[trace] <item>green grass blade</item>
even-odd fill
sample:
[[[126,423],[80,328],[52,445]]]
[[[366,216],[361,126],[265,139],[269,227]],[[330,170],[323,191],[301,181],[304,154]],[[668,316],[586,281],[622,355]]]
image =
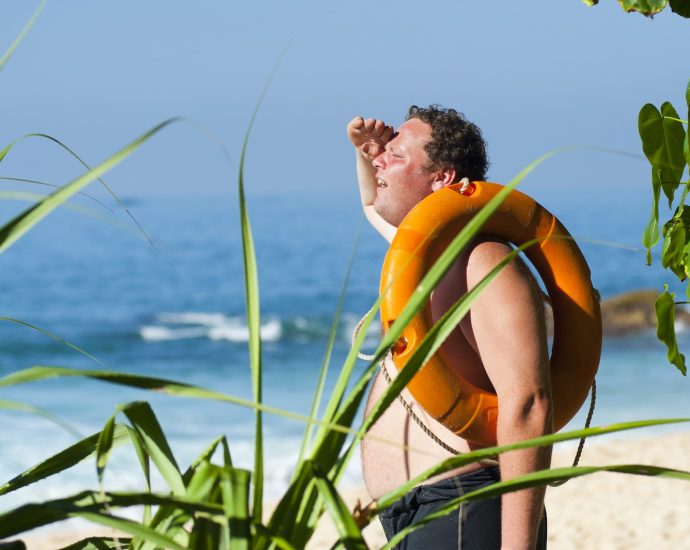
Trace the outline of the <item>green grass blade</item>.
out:
[[[0,496],[31,484],[68,469],[94,454],[100,431],[82,440],[23,472],[11,480],[0,486]],[[120,444],[127,440],[127,433],[123,425],[116,425],[114,435],[114,444]]]
[[[463,503],[487,498],[496,497],[506,493],[539,486],[543,486],[549,483],[605,471],[647,476],[663,477],[690,481],[690,472],[645,465],[629,464],[625,465],[614,465],[595,467],[580,466],[538,471],[507,481],[501,481],[471,492],[449,501],[437,510],[406,528],[397,533],[381,550],[388,550],[393,549],[410,533],[435,520],[444,516],[460,507]]]
[[[64,186],[14,218],[0,228],[0,253],[4,251],[42,219],[70,197],[97,178],[120,163],[132,154],[143,144],[160,131],[177,120],[177,118],[171,118],[155,126],[95,167]]]
[[[96,446],[96,465],[98,481],[103,493],[103,478],[109,455],[113,447],[116,415],[112,415],[107,421],[103,429],[99,435]]]
[[[88,537],[60,549],[61,550],[120,550],[129,548],[132,541],[131,538],[96,537]]]
[[[276,535],[269,529],[265,526],[257,523],[252,523],[252,529],[256,536],[260,536],[263,539],[274,545],[282,550],[296,550],[296,548],[285,539]]]
[[[220,468],[221,490],[224,509],[229,522],[230,537],[229,546],[231,550],[249,550],[252,546],[252,538],[250,526],[249,490],[251,474],[248,470],[233,468]]]
[[[364,218],[362,216],[355,237],[343,284],[341,290],[333,320],[329,334],[325,353],[318,379],[315,393],[309,415],[314,420],[317,416],[319,407],[328,371],[333,348],[334,346],[345,296],[360,236]],[[314,424],[311,423],[306,426],[299,453],[297,464],[301,463],[307,448],[311,440]]]
[[[22,183],[26,183],[44,186],[54,188],[56,189],[60,187],[59,185],[38,180],[23,178],[0,176],[0,180]],[[91,195],[84,192],[79,192],[77,195],[83,196],[94,202],[111,213],[115,211],[107,205]],[[34,200],[39,196],[35,195],[31,195],[31,200]]]
[[[47,0],[42,0],[18,35],[10,46],[0,58],[0,69],[1,71],[12,56],[25,37],[33,26],[46,5]]]
[[[187,550],[185,546],[181,546],[171,539],[162,535],[154,530],[150,528],[130,520],[101,513],[87,512],[73,512],[69,517],[77,517],[130,534],[140,539],[152,542],[162,548],[174,550]]]
[[[97,180],[111,196],[137,227],[141,233],[149,243],[152,246],[154,246],[154,242],[138,221],[120,198],[106,183],[100,176]],[[33,133],[23,137],[37,137],[46,139],[53,142],[65,150],[79,162],[82,166],[88,170],[93,168],[81,158],[75,151],[60,140],[49,135],[41,133]]]
[[[339,541],[344,545],[347,550],[364,550],[369,549],[363,538],[361,531],[355,522],[346,505],[333,484],[324,473],[310,463],[312,467],[312,474],[316,482],[316,486],[324,501],[339,535]]]
[[[150,463],[149,457],[145,450],[140,438],[135,430],[129,426],[125,425],[129,438],[141,467],[144,474],[146,488],[148,492],[151,492]],[[145,524],[149,524],[151,520],[151,507],[147,504],[143,509],[143,518],[142,522]]]
[[[25,504],[0,514],[0,539],[16,535],[35,528],[64,520],[71,517],[84,517],[88,514],[107,517],[107,510],[115,508],[125,508],[144,505],[165,506],[176,508],[190,515],[203,514],[207,517],[220,519],[224,517],[222,507],[218,504],[193,500],[183,497],[136,492],[116,492],[103,495],[94,491],[85,491],[64,498],[36,503]],[[128,528],[115,527],[118,529],[153,542],[166,540],[165,548],[174,547],[167,545],[168,539],[157,532],[159,539],[149,539],[147,534],[156,532],[145,526],[146,532],[134,531]]]
[[[30,133],[14,140],[0,152],[0,162],[4,159],[11,149],[18,143],[28,138],[41,138],[53,142],[70,154],[74,158],[85,168],[90,172],[93,168],[81,158],[75,151],[60,140],[47,134],[41,133]],[[109,187],[101,177],[96,177],[97,181],[101,184],[117,203],[119,207],[123,210],[137,227],[139,231],[149,243],[150,245],[154,245],[153,241],[117,194]],[[38,183],[44,185],[54,185],[33,181],[33,183]],[[100,201],[95,201],[104,206]],[[112,210],[106,206],[110,210]]]
[[[251,409],[259,409],[263,412],[304,423],[313,422],[322,427],[345,434],[355,434],[356,430],[330,423],[312,420],[308,416],[234,396],[192,385],[170,380],[134,374],[109,371],[85,370],[51,366],[35,366],[14,372],[0,378],[0,387],[4,387],[62,377],[83,377],[109,383],[167,394],[173,396],[221,401]]]
[[[28,404],[20,402],[2,399],[0,399],[0,409],[14,410],[36,415],[42,417],[51,422],[59,426],[72,435],[78,438],[83,438],[83,435],[73,426],[56,415],[44,409]]]
[[[122,407],[122,411],[126,416],[141,439],[146,451],[175,496],[183,496],[186,491],[179,468],[160,425],[150,405],[146,402],[133,402]]]
[[[509,451],[551,445],[565,441],[577,440],[586,437],[593,437],[635,429],[690,422],[690,418],[680,418],[676,419],[662,419],[628,422],[558,433],[539,437],[504,446],[489,447],[455,456],[445,460],[423,472],[414,478],[378,499],[378,509],[387,507],[409,491],[410,489],[432,477],[453,469],[476,462],[483,459],[493,458],[498,454],[504,453]]]
[[[9,317],[1,316],[0,321],[15,323],[26,327],[41,333],[62,344],[74,350],[104,367],[107,366],[101,361],[81,348],[75,345],[55,334],[47,330],[21,320]]]

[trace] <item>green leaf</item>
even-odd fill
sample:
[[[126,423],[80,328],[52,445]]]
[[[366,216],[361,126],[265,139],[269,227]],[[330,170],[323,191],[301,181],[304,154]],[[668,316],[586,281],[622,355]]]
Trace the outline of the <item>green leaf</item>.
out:
[[[655,308],[657,320],[657,338],[666,345],[668,361],[677,367],[680,372],[685,376],[687,372],[684,355],[679,352],[676,338],[674,322],[675,318],[675,304],[674,302],[675,294],[668,291],[668,285],[664,285],[664,292],[657,299],[655,303]]]
[[[663,188],[671,207],[674,193],[683,174],[685,163],[684,151],[685,131],[681,122],[671,118],[678,118],[678,114],[670,103],[666,102],[662,105],[661,113],[655,106],[648,104],[644,105],[640,111],[638,118],[638,127],[644,153],[655,170],[661,169]]]
[[[151,491],[150,468],[149,457],[145,450],[141,439],[136,430],[128,426],[125,426],[136,455],[144,474],[146,488],[149,492]],[[143,524],[149,524],[151,520],[151,509],[148,505],[143,508]]]
[[[662,249],[662,266],[666,268],[670,266],[675,267],[682,263],[684,256],[684,250],[686,243],[686,233],[684,225],[678,220],[672,219],[666,229],[664,243]],[[684,270],[683,275],[684,278]]]
[[[690,18],[690,2],[687,0],[670,0],[669,3],[672,11],[682,17],[686,18]]]
[[[686,132],[684,147],[684,152],[686,163],[690,167],[690,130]],[[690,121],[690,81],[689,79],[686,89],[686,93],[685,95],[688,112],[688,118]],[[690,3],[687,4],[690,6]]]
[[[127,549],[131,543],[132,539],[127,537],[122,538],[104,537],[89,537],[62,548],[59,550],[114,550]]]
[[[47,0],[42,0],[37,7],[28,21],[10,46],[0,59],[0,70],[2,70],[6,64],[23,40],[33,26],[47,3]]]
[[[243,257],[247,318],[249,333],[249,350],[252,379],[253,396],[256,403],[262,403],[262,360],[260,330],[260,306],[257,267],[254,245],[244,191],[244,170],[247,148],[254,123],[272,80],[287,50],[287,47],[273,68],[268,78],[254,109],[246,130],[242,145],[239,164],[238,183],[238,190]],[[253,502],[253,515],[258,518],[262,518],[263,485],[264,481],[263,466],[263,440],[262,413],[261,409],[255,409],[254,487]]]
[[[103,478],[109,455],[113,445],[115,425],[115,414],[109,418],[99,436],[96,448],[96,464],[98,480],[99,484],[102,486],[103,482]]]
[[[570,479],[599,472],[611,472],[676,479],[690,481],[690,472],[661,467],[633,464],[622,465],[569,467],[538,471],[506,481],[501,481],[463,495],[446,503],[435,511],[397,533],[381,550],[389,550],[395,547],[409,534],[425,525],[438,519],[459,508],[463,503],[475,500],[490,498],[527,488],[544,486],[552,482]]]
[[[164,128],[178,120],[177,118],[172,118],[155,126],[101,163],[81,176],[64,186],[12,219],[0,228],[0,254],[4,251],[35,225],[56,208],[84,187],[120,163],[136,151],[139,147]],[[0,154],[0,159],[7,152],[3,150]]]
[[[217,504],[192,500],[182,497],[136,492],[119,492],[102,494],[94,491],[84,491],[68,497],[36,503],[26,504],[0,514],[0,539],[16,535],[32,529],[74,517],[81,517],[90,521],[109,526],[143,539],[156,543],[156,547],[173,548],[182,548],[180,544],[148,527],[108,515],[113,508],[125,508],[144,505],[169,506],[184,511],[189,514],[204,514],[209,517],[223,517],[222,508]],[[117,526],[118,522],[127,522]]]
[[[622,8],[627,12],[638,12],[646,16],[652,16],[660,12],[666,7],[668,0],[618,0]]]
[[[23,472],[11,480],[0,486],[0,496],[36,482],[68,469],[95,453],[96,447],[100,432],[84,439]],[[127,440],[127,433],[125,427],[119,424],[114,427],[114,444],[119,445]]]
[[[319,470],[313,463],[309,463],[316,482],[316,486],[324,501],[335,526],[338,532],[340,542],[344,545],[347,550],[358,550],[369,549],[363,538],[360,529],[355,522],[345,503],[333,484],[324,473]]]
[[[328,338],[325,354],[323,359],[309,416],[315,419],[317,416],[329,367],[332,352],[337,334],[341,313],[360,236],[364,218],[362,215],[355,237],[343,284],[342,286]],[[313,428],[314,424],[308,424],[305,429],[297,461],[298,465],[302,460],[308,446],[311,441]],[[297,468],[293,474],[297,475]]]
[[[598,4],[598,0],[581,0],[583,3],[589,7],[591,7]]]
[[[659,242],[659,229],[658,225],[660,192],[661,188],[661,176],[660,171],[652,168],[652,180],[653,198],[651,211],[649,221],[643,233],[643,245],[646,249],[646,261],[647,265],[651,265],[652,261],[651,249]]]
[[[177,496],[185,495],[186,491],[182,477],[169,445],[153,411],[147,402],[133,402],[122,407],[122,411],[130,421],[133,427],[141,438],[144,448],[169,486],[173,494]]]
[[[230,550],[247,550],[252,547],[252,541],[250,525],[249,500],[249,489],[251,474],[248,470],[234,468],[219,468],[224,512],[229,519],[230,537]]]
[[[0,399],[0,409],[4,409],[20,411],[40,416],[53,423],[59,426],[72,435],[81,438],[84,436],[79,431],[70,424],[47,410],[24,403],[10,400]]]
[[[498,454],[516,450],[545,446],[550,446],[560,442],[576,440],[586,437],[588,438],[635,429],[677,424],[690,422],[690,418],[675,418],[673,419],[657,419],[618,423],[616,424],[555,433],[507,445],[483,448],[449,458],[426,470],[402,485],[380,497],[377,503],[379,509],[389,506],[414,487],[433,477],[451,470],[486,459],[492,459]]]

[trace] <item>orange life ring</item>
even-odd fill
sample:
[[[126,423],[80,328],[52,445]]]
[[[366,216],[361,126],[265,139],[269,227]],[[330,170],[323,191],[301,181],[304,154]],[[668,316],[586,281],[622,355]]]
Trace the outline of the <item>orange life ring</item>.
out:
[[[535,238],[543,239],[524,251],[540,275],[549,294],[553,310],[554,332],[551,362],[554,430],[559,430],[575,415],[585,401],[598,367],[602,340],[602,327],[599,301],[590,281],[590,271],[580,250],[563,225],[547,210],[523,193],[513,190],[482,228],[480,233],[493,235],[519,246]],[[390,246],[383,265],[380,290],[384,294],[381,306],[381,318],[384,331],[391,326],[430,267],[462,228],[504,186],[485,182],[472,182],[461,193],[461,186],[456,184],[434,192],[412,209],[400,225]],[[414,398],[430,415],[456,434],[477,445],[495,445],[499,402],[496,395],[476,387],[449,370],[438,351],[418,372],[407,386]],[[393,352],[393,362],[400,371],[432,325],[431,309],[428,305],[418,313],[404,330]]]

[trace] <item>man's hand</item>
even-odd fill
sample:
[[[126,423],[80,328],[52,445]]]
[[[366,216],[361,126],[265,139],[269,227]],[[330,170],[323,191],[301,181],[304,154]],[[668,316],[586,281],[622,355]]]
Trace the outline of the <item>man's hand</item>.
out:
[[[386,125],[383,121],[372,118],[364,119],[359,115],[350,121],[347,126],[347,133],[348,137],[355,147],[365,159],[371,161],[383,152],[386,144],[392,139],[394,132],[393,127]]]

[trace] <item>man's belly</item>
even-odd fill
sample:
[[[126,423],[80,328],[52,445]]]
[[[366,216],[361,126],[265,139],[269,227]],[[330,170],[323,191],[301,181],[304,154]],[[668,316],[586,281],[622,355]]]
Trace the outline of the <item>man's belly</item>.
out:
[[[399,400],[395,400],[368,433],[368,437],[362,441],[361,450],[363,469],[366,486],[372,498],[376,499],[442,461],[455,455],[441,446],[412,419]],[[470,450],[466,441],[455,435],[426,414],[405,389],[401,395],[432,433],[453,449],[463,454]],[[389,384],[380,371],[375,379],[367,401],[365,416],[370,410]],[[473,463],[432,478],[424,483],[430,483],[447,477],[481,468],[480,463]],[[393,379],[397,371],[389,358],[386,358],[386,370]]]

